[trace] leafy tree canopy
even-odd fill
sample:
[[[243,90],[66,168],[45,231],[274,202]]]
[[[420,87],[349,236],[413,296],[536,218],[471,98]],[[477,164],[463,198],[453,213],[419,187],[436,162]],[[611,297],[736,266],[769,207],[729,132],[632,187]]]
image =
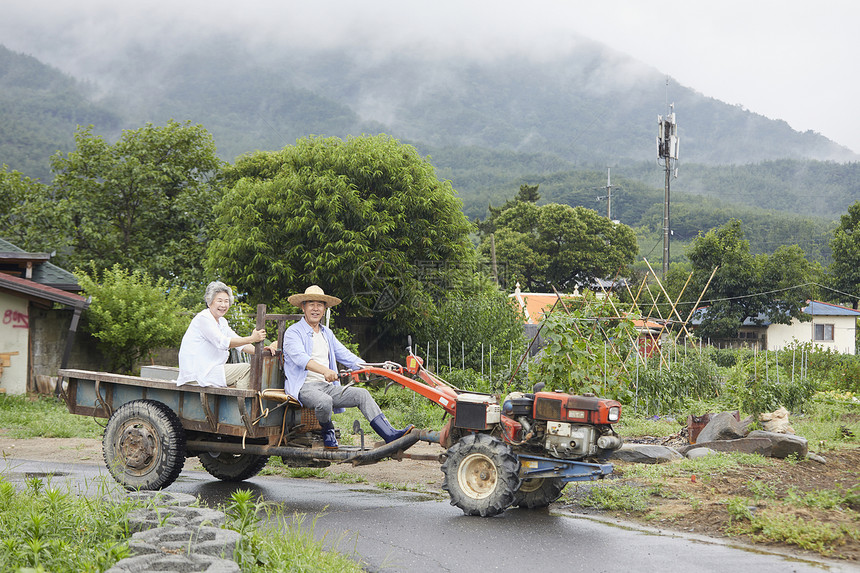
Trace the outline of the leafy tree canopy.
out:
[[[202,263],[208,226],[212,216],[212,210],[219,197],[218,177],[222,164],[216,157],[214,140],[202,126],[170,121],[163,128],[148,124],[141,129],[124,131],[118,142],[111,145],[101,137],[92,134],[92,126],[78,129],[75,135],[76,150],[67,154],[58,153],[52,159],[52,167],[56,175],[53,187],[57,216],[54,227],[57,237],[64,237],[69,246],[60,262],[72,265],[88,265],[91,260],[97,270],[106,269],[117,263],[133,263],[136,268],[157,276],[185,283],[202,281]]]
[[[437,179],[434,168],[411,147],[384,135],[347,138],[305,138],[277,152],[258,152],[239,159],[226,173],[228,191],[218,207],[215,236],[208,250],[207,266],[212,273],[247,293],[249,299],[283,306],[288,296],[314,283],[344,300],[343,309],[349,313],[382,315],[397,328],[411,329],[410,321],[431,315],[436,301],[452,290],[461,290],[475,275],[475,253],[467,237],[472,229],[449,182]]]
[[[5,164],[0,172],[0,237],[8,240],[25,249],[35,251],[52,249],[53,237],[49,234],[41,231],[45,228],[49,228],[56,219],[56,213],[51,201],[51,196],[49,187],[16,171],[10,171]]]
[[[553,286],[561,290],[571,290],[596,278],[605,278],[632,264],[638,251],[634,233],[629,227],[612,222],[589,209],[558,204],[536,205],[536,187],[522,186],[518,200],[506,203],[506,208],[494,214],[487,222],[487,229],[494,229],[494,233],[483,233],[480,250],[483,255],[491,255],[494,242],[496,259],[503,270],[499,271],[509,284],[519,280],[524,289],[532,292],[551,291]]]
[[[833,252],[833,260],[829,270],[834,288],[853,296],[853,308],[857,308],[860,295],[860,200],[849,207],[847,214],[841,216],[839,225],[835,230],[830,244]]]
[[[707,311],[703,316],[699,332],[702,337],[723,338],[734,337],[745,319],[761,320],[760,314],[772,323],[788,324],[795,318],[808,321],[809,316],[802,312],[807,300],[812,297],[813,283],[820,269],[807,261],[802,250],[796,245],[779,247],[772,255],[751,255],[748,242],[744,239],[741,221],[734,219],[724,225],[696,238],[687,254],[694,270],[685,298],[697,297],[706,288]],[[708,285],[708,280],[716,267],[717,271]]]
[[[522,184],[516,198],[507,200],[502,207],[493,207],[491,203],[488,207],[489,217],[483,222],[479,219],[476,220],[476,225],[480,233],[485,235],[496,231],[496,222],[499,217],[504,211],[513,207],[518,203],[522,202],[527,203],[537,203],[540,199],[540,194],[538,191],[539,185],[534,185]]]

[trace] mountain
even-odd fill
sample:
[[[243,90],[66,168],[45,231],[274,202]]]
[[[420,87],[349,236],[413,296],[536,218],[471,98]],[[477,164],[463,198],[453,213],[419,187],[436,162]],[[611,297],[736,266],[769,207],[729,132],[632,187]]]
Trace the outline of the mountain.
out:
[[[486,60],[435,59],[417,52],[380,56],[358,51],[278,51],[273,47],[253,47],[226,37],[214,39],[169,54],[157,47],[133,46],[115,56],[116,66],[103,65],[97,81],[111,88],[105,102],[136,122],[190,119],[204,124],[215,136],[222,154],[229,159],[250,150],[279,148],[309,134],[345,136],[380,131],[433,148],[464,147],[551,156],[578,166],[649,160],[655,155],[656,118],[667,111],[666,76],[597,43],[583,40],[576,51],[545,61],[512,56]],[[779,159],[858,161],[858,155],[814,132],[798,133],[786,124],[707,97],[691,89],[671,83],[667,92],[677,112],[684,161],[706,164],[737,164]]]
[[[662,172],[655,164],[657,118],[673,101],[681,139],[681,179],[672,184],[678,200],[713,197],[721,207],[728,203],[834,220],[858,197],[860,156],[814,132],[798,133],[787,124],[714,99],[671,81],[659,72],[591,40],[581,40],[574,51],[537,60],[519,56],[441,59],[416,51],[379,55],[368,50],[334,51],[307,49],[287,51],[272,44],[253,44],[224,36],[186,43],[134,44],[103,53],[100,60],[76,59],[77,70],[88,82],[81,82],[26,55],[0,48],[0,161],[31,176],[47,178],[47,158],[58,149],[70,149],[75,125],[94,124],[94,131],[113,139],[120,130],[173,119],[203,124],[213,135],[221,155],[227,162],[248,151],[278,149],[308,135],[344,136],[384,132],[416,146],[459,191],[469,217],[484,217],[487,203],[500,204],[517,193],[520,183],[541,184],[543,199],[570,202],[603,211],[597,200],[607,164],[627,181],[615,200],[616,212],[628,225],[649,220],[648,209],[661,202]]]
[[[119,116],[90,99],[88,86],[29,56],[13,52],[0,45],[0,162],[31,177],[50,181],[49,157],[59,150],[68,151],[74,147],[73,135],[77,125],[98,125],[100,131],[116,132],[121,122]]]

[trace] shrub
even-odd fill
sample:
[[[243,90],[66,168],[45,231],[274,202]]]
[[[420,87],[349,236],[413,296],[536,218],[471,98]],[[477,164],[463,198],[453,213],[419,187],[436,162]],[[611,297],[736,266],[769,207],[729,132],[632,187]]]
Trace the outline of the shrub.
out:
[[[782,406],[791,411],[799,411],[817,390],[818,385],[813,377],[797,372],[793,374],[790,367],[778,361],[779,357],[776,353],[760,353],[756,357],[741,363],[730,369],[724,386],[725,398],[735,405],[738,409],[757,418],[760,413],[773,411]]]
[[[472,294],[454,293],[439,306],[438,310],[415,333],[415,352],[421,356],[429,341],[432,356],[425,356],[425,366],[436,372],[450,363],[451,367],[481,371],[483,365],[488,364],[490,348],[497,353],[493,363],[498,364],[498,353],[503,353],[506,358],[511,354],[515,359],[522,356],[526,346],[521,315],[504,293],[493,287]],[[435,345],[438,341],[440,362],[436,364]]]
[[[542,333],[546,343],[535,366],[530,369],[529,378],[530,382],[545,382],[547,390],[558,389],[578,393],[593,393],[627,402],[630,398],[630,391],[618,378],[633,365],[631,357],[635,357],[634,342],[638,335],[631,318],[618,315],[617,305],[606,299],[598,299],[586,292],[578,306],[570,309],[569,313],[559,312],[551,314],[545,318]]]
[[[131,373],[134,363],[154,349],[178,345],[190,321],[187,311],[178,302],[180,295],[176,290],[170,290],[167,281],[162,278],[153,281],[147,273],[139,270],[129,271],[117,265],[100,272],[93,266],[89,274],[78,270],[77,277],[86,294],[92,297],[83,327],[98,340],[100,349],[111,362],[112,368],[121,373]]]

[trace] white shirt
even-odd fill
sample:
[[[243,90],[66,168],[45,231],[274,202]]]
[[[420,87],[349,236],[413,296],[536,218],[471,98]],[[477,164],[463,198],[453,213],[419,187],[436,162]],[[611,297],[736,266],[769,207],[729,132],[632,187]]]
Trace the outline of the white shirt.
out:
[[[201,386],[215,386],[226,387],[226,382],[224,366],[229,356],[229,349],[230,339],[238,336],[229,325],[226,319],[221,317],[217,322],[208,307],[194,317],[183,337],[179,352],[179,374],[177,380],[177,385],[181,385],[194,380]]]
[[[311,355],[311,359],[319,364],[327,367],[329,362],[329,346],[321,330],[314,333],[312,337],[313,345]],[[305,381],[310,382],[317,382],[315,381],[327,382],[324,375],[308,370]]]

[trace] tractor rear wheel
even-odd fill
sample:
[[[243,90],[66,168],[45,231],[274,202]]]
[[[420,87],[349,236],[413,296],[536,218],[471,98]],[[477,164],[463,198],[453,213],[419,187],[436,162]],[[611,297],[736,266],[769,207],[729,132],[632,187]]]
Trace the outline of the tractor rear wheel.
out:
[[[266,464],[268,460],[268,456],[249,454],[238,454],[223,452],[201,452],[198,456],[202,466],[210,475],[223,481],[242,481],[258,474]]]
[[[449,493],[452,505],[459,507],[467,515],[493,516],[504,512],[513,502],[522,480],[519,476],[520,463],[518,458],[507,445],[496,439],[484,434],[469,434],[461,439],[448,450],[447,458],[441,468],[445,476],[442,486]]]
[[[103,433],[103,455],[107,468],[116,481],[128,489],[155,490],[167,487],[179,476],[186,458],[186,439],[183,427],[176,414],[165,404],[151,400],[135,400],[121,405],[110,417]]]
[[[545,507],[558,499],[561,495],[566,483],[561,478],[536,478],[523,480],[521,487],[516,493],[515,498],[512,505],[528,509],[541,508]]]

